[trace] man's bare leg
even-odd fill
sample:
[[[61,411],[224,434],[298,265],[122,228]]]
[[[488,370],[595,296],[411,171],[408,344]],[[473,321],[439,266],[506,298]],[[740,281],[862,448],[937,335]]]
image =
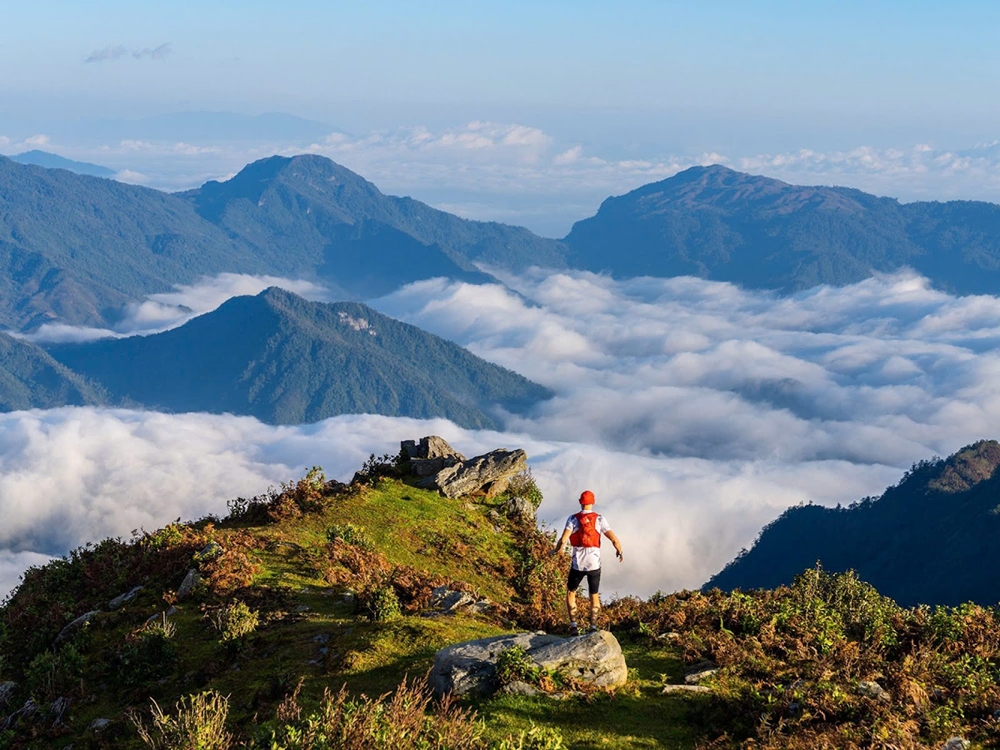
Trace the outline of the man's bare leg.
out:
[[[590,626],[593,628],[597,628],[597,622],[601,607],[600,598],[598,593],[592,593],[590,596]]]
[[[576,600],[576,591],[567,591],[566,602],[567,612],[571,627],[575,626],[577,621],[576,618],[577,613]]]

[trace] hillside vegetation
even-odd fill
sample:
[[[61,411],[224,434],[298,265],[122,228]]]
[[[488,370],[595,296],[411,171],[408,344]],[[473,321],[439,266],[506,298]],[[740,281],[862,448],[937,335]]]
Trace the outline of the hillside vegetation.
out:
[[[251,415],[271,424],[295,424],[318,421],[335,415],[365,413],[422,418],[445,417],[467,428],[499,427],[499,409],[522,410],[551,395],[548,390],[511,371],[481,359],[453,343],[379,313],[361,303],[313,303],[281,289],[271,288],[256,296],[232,298],[215,311],[197,317],[177,329],[152,335],[50,347],[51,354],[67,367],[101,385],[115,403],[175,412],[197,411]]]
[[[853,570],[886,594],[905,604],[959,604],[969,601],[991,606],[1000,600],[1000,565],[992,552],[1000,532],[1000,474],[1000,442],[983,440],[964,448],[949,458],[919,462],[895,485],[878,498],[868,497],[848,507],[828,508],[810,505],[790,509],[763,530],[755,544],[709,581],[707,586],[727,589],[769,588],[790,583],[800,571],[818,561],[831,572]]]
[[[979,747],[993,747],[1000,737],[995,711],[1000,707],[1000,622],[996,610],[978,606],[902,608],[850,573],[808,570],[787,587],[747,593],[687,592],[611,602],[603,622],[621,642],[631,671],[628,685],[614,691],[589,690],[558,701],[544,693],[553,686],[536,673],[541,696],[505,695],[459,702],[432,700],[422,680],[437,649],[463,640],[526,629],[564,630],[561,597],[565,561],[548,556],[554,536],[504,512],[512,492],[539,499],[527,474],[502,496],[449,499],[413,486],[401,458],[390,464],[372,458],[349,486],[326,481],[319,470],[258,498],[231,500],[227,518],[207,518],[83,547],[62,560],[30,571],[0,611],[0,692],[11,720],[0,719],[0,748],[236,748],[594,748],[939,748],[952,737],[963,736]],[[449,612],[434,606],[437,586],[492,604]],[[700,673],[700,685],[684,687],[685,674]]]

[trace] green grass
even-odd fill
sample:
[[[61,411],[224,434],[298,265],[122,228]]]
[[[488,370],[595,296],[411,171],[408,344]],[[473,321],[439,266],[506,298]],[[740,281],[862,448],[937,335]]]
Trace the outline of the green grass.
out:
[[[483,701],[477,706],[479,713],[486,721],[491,735],[497,738],[526,729],[532,723],[561,730],[569,748],[667,748],[674,750],[694,748],[703,737],[691,712],[699,696],[662,695],[663,674],[669,682],[679,682],[683,671],[679,654],[674,650],[624,642],[622,646],[631,675],[629,689],[612,696],[599,695],[589,701],[581,699],[556,700],[546,697],[501,696]]]

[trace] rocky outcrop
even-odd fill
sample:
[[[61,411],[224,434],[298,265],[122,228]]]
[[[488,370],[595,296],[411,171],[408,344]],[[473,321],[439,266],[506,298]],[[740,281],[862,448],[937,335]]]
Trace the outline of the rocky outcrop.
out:
[[[527,454],[523,449],[509,450],[499,449],[483,455],[457,463],[421,480],[418,485],[426,489],[437,489],[448,498],[456,498],[481,492],[491,497],[502,493],[506,488],[511,478],[527,468]]]
[[[143,586],[139,585],[134,587],[130,590],[116,597],[109,602],[108,605],[109,610],[114,611],[119,609],[131,601],[143,590]]]
[[[491,497],[504,492],[512,477],[527,469],[527,455],[525,451],[499,449],[483,455],[467,459],[439,436],[425,436],[418,441],[411,440],[401,441],[401,455],[408,461],[410,473],[419,478],[417,485],[425,489],[437,490],[449,498],[456,498],[482,492]],[[526,500],[508,511],[508,516],[526,520],[529,509],[532,521],[535,511]]]
[[[95,610],[86,613],[78,617],[66,625],[56,637],[53,645],[57,646],[70,639],[92,619],[99,614],[99,611]]]
[[[486,599],[481,599],[468,592],[450,589],[444,585],[432,589],[431,606],[441,612],[452,614],[463,612],[484,613],[492,606],[490,601]]]
[[[188,571],[177,592],[177,601],[182,601],[190,596],[200,581],[200,575],[197,569],[192,568]]]
[[[17,683],[10,681],[0,681],[0,712],[6,710],[17,690]]]
[[[432,689],[440,695],[493,694],[500,687],[496,678],[496,664],[501,652],[519,645],[537,667],[559,673],[574,680],[600,687],[618,687],[627,681],[627,668],[620,646],[614,636],[604,630],[582,636],[565,638],[542,633],[525,633],[481,639],[454,645],[437,652],[429,678]]]
[[[411,470],[416,476],[427,477],[436,474],[445,468],[453,466],[466,460],[464,456],[456,451],[442,438],[438,436],[426,436],[417,441],[409,440],[401,442],[401,453],[409,459]]]
[[[524,498],[520,497],[510,497],[503,506],[504,514],[513,521],[524,524],[533,524],[536,519],[536,511],[531,502]]]

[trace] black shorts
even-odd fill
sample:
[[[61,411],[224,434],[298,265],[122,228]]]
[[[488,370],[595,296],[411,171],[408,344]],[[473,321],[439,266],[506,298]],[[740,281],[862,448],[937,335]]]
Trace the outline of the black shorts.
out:
[[[576,591],[585,576],[588,582],[588,590],[591,595],[599,593],[601,574],[601,569],[586,571],[580,571],[575,569],[571,569],[567,581],[567,587],[569,591]]]

